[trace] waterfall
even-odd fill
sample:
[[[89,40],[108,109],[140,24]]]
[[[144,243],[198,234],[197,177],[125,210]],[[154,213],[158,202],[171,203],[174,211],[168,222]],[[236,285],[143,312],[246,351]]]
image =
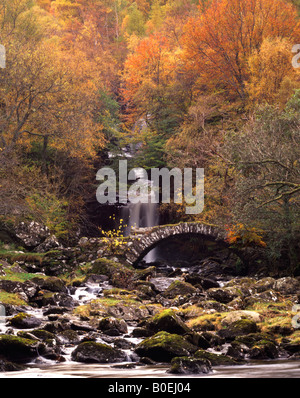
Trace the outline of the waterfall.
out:
[[[124,230],[124,236],[128,236],[130,233],[132,228],[140,228],[153,227],[158,225],[159,221],[158,208],[158,204],[154,203],[154,193],[151,189],[152,185],[152,181],[144,178],[144,174],[140,172],[139,168],[134,169],[136,179],[139,179],[139,183],[145,184],[148,193],[146,197],[141,194],[141,201],[137,203],[128,202],[126,206],[124,206],[121,212],[121,216],[123,220]],[[156,249],[154,248],[145,256],[144,260],[148,263],[155,261],[155,253]],[[145,201],[148,203],[141,203]]]

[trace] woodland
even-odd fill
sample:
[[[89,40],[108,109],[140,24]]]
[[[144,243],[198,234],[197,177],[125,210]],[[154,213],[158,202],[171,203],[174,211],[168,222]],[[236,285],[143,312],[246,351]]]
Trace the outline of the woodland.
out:
[[[0,43],[6,49],[6,66],[0,70],[0,225],[4,228],[24,220],[41,222],[62,242],[70,242],[93,227],[89,214],[89,205],[95,198],[97,185],[96,172],[102,166],[112,163],[108,154],[118,153],[126,146],[138,148],[129,165],[149,170],[154,167],[205,168],[205,206],[202,214],[185,215],[184,204],[164,204],[160,206],[161,219],[169,223],[192,221],[222,225],[228,232],[228,240],[232,245],[262,248],[266,251],[270,264],[287,268],[291,274],[299,274],[300,268],[300,164],[300,58],[293,48],[300,43],[300,0],[12,0],[0,0]]]

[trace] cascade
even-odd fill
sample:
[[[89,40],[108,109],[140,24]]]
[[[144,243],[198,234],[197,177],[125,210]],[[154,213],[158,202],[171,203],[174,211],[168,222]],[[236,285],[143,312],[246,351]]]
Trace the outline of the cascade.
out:
[[[145,197],[141,195],[141,199],[138,203],[134,203],[128,202],[126,206],[123,207],[121,214],[125,226],[124,231],[124,236],[130,235],[132,228],[136,229],[140,228],[153,227],[158,225],[159,221],[158,208],[158,204],[154,203],[154,193],[151,188],[152,186],[152,181],[144,178],[143,174],[138,168],[134,170],[135,174],[135,178],[139,180],[139,183],[144,184],[148,187],[147,191],[148,193],[145,199]],[[155,261],[155,257],[156,249],[154,248],[145,256],[144,260],[148,263]]]

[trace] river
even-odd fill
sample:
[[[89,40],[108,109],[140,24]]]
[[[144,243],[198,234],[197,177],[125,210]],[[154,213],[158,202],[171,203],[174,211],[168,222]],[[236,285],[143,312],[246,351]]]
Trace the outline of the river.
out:
[[[153,366],[154,365],[137,366],[132,369],[122,369],[113,365],[93,364],[85,364],[70,362],[59,364],[44,364],[39,366],[32,364],[27,370],[16,372],[8,372],[0,373],[0,378],[95,378],[164,378],[169,379],[175,376],[167,373],[168,366],[159,365]],[[181,378],[300,378],[300,361],[284,360],[258,362],[239,366],[223,366],[215,367],[211,373],[207,374],[180,376],[176,375],[176,379]]]

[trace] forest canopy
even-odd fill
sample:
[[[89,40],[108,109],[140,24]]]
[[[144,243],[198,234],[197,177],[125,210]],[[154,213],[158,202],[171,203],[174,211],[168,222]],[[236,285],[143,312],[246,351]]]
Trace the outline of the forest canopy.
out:
[[[250,240],[256,230],[268,235],[270,252],[278,259],[284,251],[289,260],[288,265],[295,268],[299,262],[299,226],[300,67],[295,67],[293,46],[300,43],[300,2],[293,0],[0,0],[0,44],[6,48],[6,67],[0,70],[0,223],[6,226],[22,220],[37,220],[47,225],[51,232],[66,240],[77,235],[80,229],[88,228],[87,205],[95,198],[96,170],[109,162],[109,153],[118,153],[127,145],[137,148],[132,164],[149,170],[153,167],[205,168],[205,208],[201,214],[186,216],[181,205],[175,204],[160,207],[168,222],[195,220],[222,225],[229,229],[232,242],[238,242],[241,228],[249,232]]]

